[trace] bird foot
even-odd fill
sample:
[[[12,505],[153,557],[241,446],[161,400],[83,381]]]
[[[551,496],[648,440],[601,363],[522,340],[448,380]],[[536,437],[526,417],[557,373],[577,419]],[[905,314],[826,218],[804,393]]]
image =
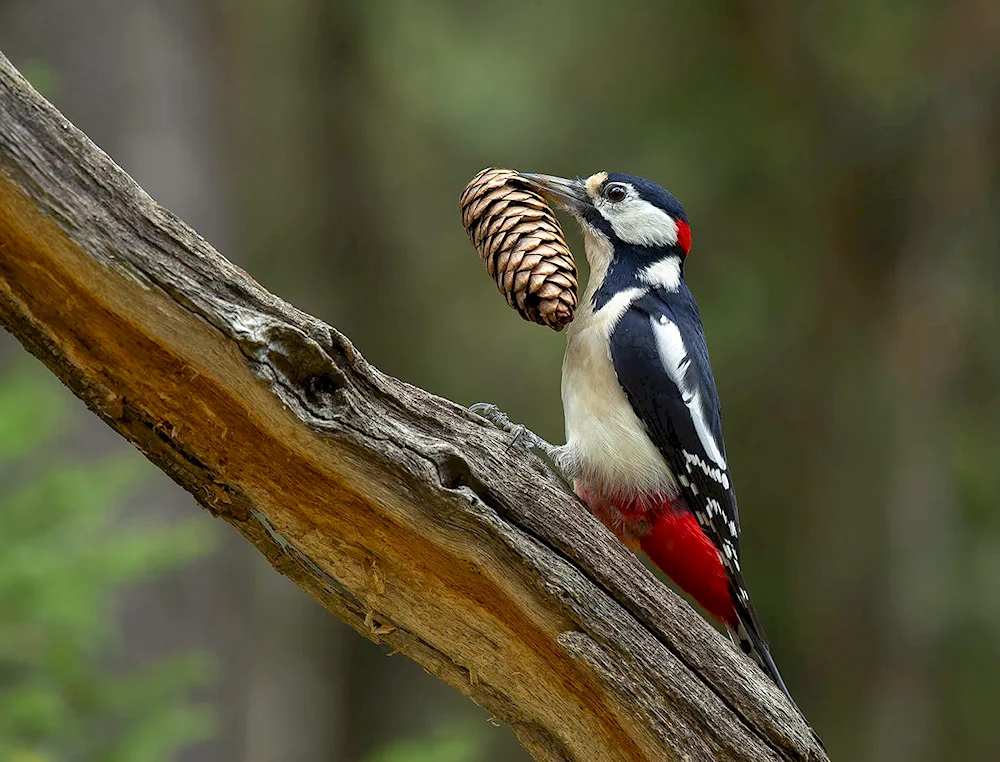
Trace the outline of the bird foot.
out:
[[[506,414],[497,405],[490,403],[477,403],[470,407],[471,411],[491,422],[495,427],[511,435],[507,450],[523,443],[527,448],[541,458],[552,471],[572,489],[572,481],[558,464],[557,457],[558,447],[545,440],[523,425],[513,423]]]

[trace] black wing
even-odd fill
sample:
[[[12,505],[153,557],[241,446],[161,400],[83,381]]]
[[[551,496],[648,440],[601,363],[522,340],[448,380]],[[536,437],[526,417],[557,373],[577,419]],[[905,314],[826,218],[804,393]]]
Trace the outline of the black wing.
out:
[[[727,567],[739,571],[739,523],[736,499],[725,458],[719,402],[699,314],[689,291],[683,287],[676,292],[652,292],[638,299],[618,322],[610,338],[612,360],[619,382],[637,415],[646,427],[650,436],[678,479],[681,497],[723,555]]]
[[[753,657],[788,697],[792,700],[770,655],[763,630],[750,599],[740,565],[739,519],[735,494],[726,459],[722,435],[721,412],[700,316],[690,291],[683,285],[676,291],[657,290],[638,298],[624,314],[610,336],[611,357],[617,377],[632,407],[678,480],[678,489],[687,508],[693,512],[701,528],[718,549],[729,580],[730,592],[739,621],[733,629],[742,649]]]

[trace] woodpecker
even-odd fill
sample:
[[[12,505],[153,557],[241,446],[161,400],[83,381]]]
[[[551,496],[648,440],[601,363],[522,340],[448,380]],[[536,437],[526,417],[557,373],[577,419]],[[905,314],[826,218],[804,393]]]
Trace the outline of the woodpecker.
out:
[[[640,550],[709,613],[724,624],[733,640],[793,702],[774,662],[742,574],[737,503],[722,436],[721,411],[700,314],[683,275],[691,244],[691,230],[683,207],[671,193],[651,181],[625,174],[600,172],[585,179],[570,180],[547,175],[521,175],[553,205],[574,216],[581,226],[591,274],[577,315],[568,327],[561,386],[567,444],[555,447],[521,426],[514,426],[496,406],[481,403],[472,407],[502,428],[526,436],[530,446],[546,455],[600,520],[631,549]]]

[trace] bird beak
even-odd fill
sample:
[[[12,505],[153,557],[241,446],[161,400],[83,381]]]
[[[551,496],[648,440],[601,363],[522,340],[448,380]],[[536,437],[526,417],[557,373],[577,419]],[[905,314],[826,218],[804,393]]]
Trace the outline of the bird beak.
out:
[[[589,204],[589,198],[583,181],[578,179],[571,180],[549,175],[526,173],[519,173],[529,186],[538,192],[550,203],[558,208],[576,215],[581,214]]]

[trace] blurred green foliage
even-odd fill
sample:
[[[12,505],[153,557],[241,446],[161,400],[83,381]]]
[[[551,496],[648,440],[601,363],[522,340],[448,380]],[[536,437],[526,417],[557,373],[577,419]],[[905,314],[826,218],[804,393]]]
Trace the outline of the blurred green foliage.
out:
[[[43,59],[33,58],[19,62],[19,69],[21,73],[37,91],[50,100],[58,97],[57,74],[56,69]]]
[[[422,738],[403,740],[384,746],[369,757],[365,762],[476,762],[484,758],[486,745],[484,735],[477,727],[468,723],[460,723]]]
[[[20,365],[0,381],[0,628],[0,760],[96,762],[150,762],[172,759],[175,752],[213,731],[212,711],[187,701],[188,690],[209,680],[212,666],[199,654],[174,655],[127,671],[113,668],[116,624],[115,596],[124,586],[163,574],[210,550],[209,534],[192,519],[166,525],[130,524],[122,510],[122,499],[139,487],[150,470],[133,450],[81,461],[55,448],[66,418],[65,395],[41,367]]]

